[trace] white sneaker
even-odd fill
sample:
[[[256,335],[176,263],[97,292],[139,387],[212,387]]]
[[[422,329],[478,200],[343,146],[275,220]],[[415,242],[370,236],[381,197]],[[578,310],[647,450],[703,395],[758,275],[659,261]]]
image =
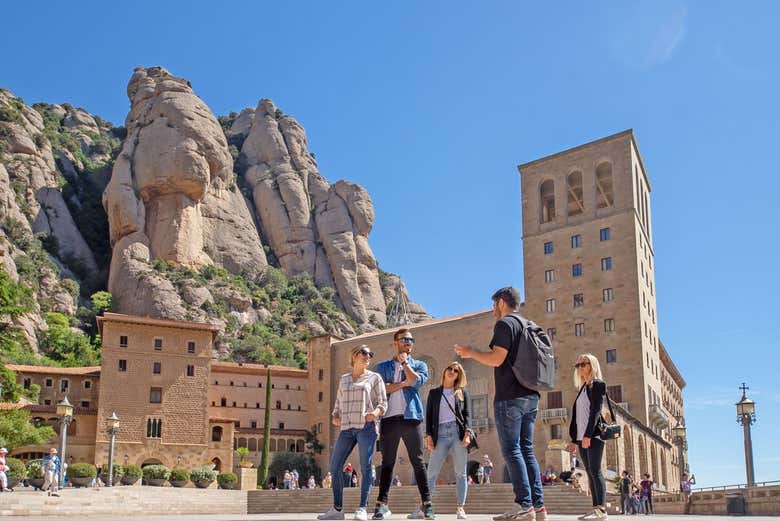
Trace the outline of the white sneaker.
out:
[[[600,509],[596,508],[584,515],[577,518],[581,521],[594,521],[598,520],[599,521],[607,519],[607,513]]]
[[[359,507],[355,512],[354,519],[360,521],[367,521],[367,513],[366,508],[362,507]]]
[[[419,507],[417,510],[408,515],[407,514],[407,519],[424,519],[425,517],[423,512]]]
[[[336,510],[335,507],[331,507],[326,513],[317,516],[317,520],[345,520],[345,515],[343,511]]]
[[[509,520],[528,521],[536,521],[536,515],[534,507],[525,508],[520,505],[515,503],[512,509],[497,516],[492,517],[494,521],[505,521]]]
[[[467,519],[467,516],[463,507],[457,507],[456,512],[456,519]]]

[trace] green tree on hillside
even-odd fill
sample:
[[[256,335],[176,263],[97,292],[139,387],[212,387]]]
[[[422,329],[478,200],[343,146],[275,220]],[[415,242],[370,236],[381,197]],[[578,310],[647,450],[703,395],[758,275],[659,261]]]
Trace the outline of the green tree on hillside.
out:
[[[0,446],[6,447],[10,450],[23,445],[40,445],[49,443],[55,436],[55,432],[51,426],[36,426],[30,423],[30,415],[28,411],[21,409],[16,410],[6,411],[0,412]]]

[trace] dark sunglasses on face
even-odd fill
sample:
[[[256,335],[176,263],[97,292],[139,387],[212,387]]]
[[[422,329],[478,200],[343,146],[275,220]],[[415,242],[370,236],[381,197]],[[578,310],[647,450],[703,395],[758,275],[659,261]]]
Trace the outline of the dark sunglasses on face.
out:
[[[587,366],[591,364],[588,362],[579,362],[574,365],[575,369],[576,368],[586,367]]]
[[[374,357],[374,353],[368,350],[364,349],[361,350],[356,353],[364,356],[369,356],[367,357],[372,358]]]
[[[404,337],[399,340],[404,344],[414,344],[416,339],[408,337]]]
[[[459,369],[455,367],[448,367],[447,370],[452,372],[456,374],[460,373],[459,372]]]

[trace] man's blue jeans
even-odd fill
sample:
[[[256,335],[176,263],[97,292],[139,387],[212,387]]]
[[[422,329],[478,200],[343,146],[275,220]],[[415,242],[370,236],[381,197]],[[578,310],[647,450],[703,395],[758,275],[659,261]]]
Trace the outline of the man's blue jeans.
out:
[[[377,433],[375,422],[366,422],[362,429],[354,428],[340,431],[339,435],[334,448],[331,461],[330,470],[332,476],[340,476],[349,455],[357,443],[359,452],[361,475],[360,483],[361,487],[361,497],[360,506],[366,508],[371,485],[371,461],[375,448]],[[341,509],[343,505],[343,496],[344,480],[334,478],[332,483],[333,489],[334,507]]]
[[[539,396],[533,395],[515,399],[494,401],[494,417],[502,453],[512,483],[515,496],[515,502],[525,508],[535,507],[540,509],[544,504],[543,492],[539,467],[534,452],[533,440],[534,426],[538,411]]]

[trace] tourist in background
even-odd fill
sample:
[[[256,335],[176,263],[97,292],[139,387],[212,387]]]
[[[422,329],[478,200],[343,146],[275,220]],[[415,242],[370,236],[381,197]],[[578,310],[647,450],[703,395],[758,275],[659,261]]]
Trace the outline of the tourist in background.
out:
[[[483,462],[481,466],[482,470],[482,484],[491,484],[491,476],[493,468],[493,464],[488,454],[483,454]]]
[[[58,491],[59,487],[59,479],[61,468],[61,462],[56,448],[51,448],[48,454],[44,458],[42,466],[44,473],[44,482],[42,490],[47,490],[49,496],[59,497]]]
[[[315,489],[316,487],[316,481],[313,475],[310,475],[310,477],[307,482],[307,488],[310,489]]]
[[[344,468],[342,476],[343,476],[344,487],[348,488],[352,486],[352,477],[353,467],[351,463],[352,462],[348,462]]]
[[[332,475],[330,471],[328,471],[322,483],[323,488],[327,489],[331,488],[332,484]]]
[[[684,504],[684,514],[691,514],[692,492],[692,485],[696,484],[695,476],[692,474],[689,479],[687,472],[682,475],[682,479],[680,483],[680,489],[682,497]]]
[[[283,476],[283,488],[286,489],[291,489],[292,487],[292,475],[290,471],[286,470]]]
[[[0,448],[0,489],[3,492],[13,492],[8,486],[8,480],[7,471],[10,470],[6,462],[6,456],[8,452],[8,448]]]
[[[514,287],[503,287],[492,295],[495,323],[489,352],[483,352],[456,343],[455,353],[464,358],[471,358],[484,365],[494,368],[495,389],[494,402],[494,418],[500,446],[513,488],[514,504],[510,510],[492,518],[496,520],[544,521],[547,517],[539,467],[534,451],[534,427],[538,412],[539,393],[522,385],[514,374],[513,365],[517,355],[519,342],[523,332],[520,320],[507,316],[517,311],[520,304],[519,292]]]
[[[360,506],[356,509],[354,520],[367,521],[367,501],[372,483],[370,477],[372,456],[375,448],[378,435],[377,422],[387,409],[387,399],[384,382],[380,375],[367,369],[374,355],[367,345],[358,345],[351,350],[350,357],[351,372],[341,375],[332,414],[332,423],[341,428],[332,453],[330,472],[335,475],[342,471],[347,458],[357,444],[362,477],[361,485]],[[333,484],[333,506],[325,513],[317,517],[321,520],[345,520],[343,509],[343,496],[344,480],[336,479]]]
[[[640,483],[641,492],[640,493],[640,500],[642,505],[642,509],[645,514],[649,514],[654,513],[653,502],[653,489],[654,483],[651,479],[649,472],[643,475],[643,479]]]
[[[427,478],[431,496],[434,494],[437,480],[447,456],[452,456],[454,474],[456,479],[456,519],[466,519],[465,506],[468,485],[467,480],[467,448],[470,444],[473,433],[471,429],[469,407],[469,396],[466,390],[467,380],[465,370],[459,362],[452,362],[443,370],[441,385],[430,390],[427,400],[426,411],[426,446],[431,452],[427,469]]]
[[[587,473],[594,510],[578,518],[582,520],[599,520],[607,518],[606,503],[606,485],[601,469],[605,443],[600,437],[602,416],[601,410],[606,394],[606,384],[603,380],[599,362],[591,353],[578,356],[574,371],[574,385],[579,391],[573,405],[569,430],[571,441],[567,447],[572,454],[579,448],[579,454]]]
[[[631,492],[632,481],[630,475],[625,469],[622,473],[621,479],[619,480],[618,485],[621,497],[620,502],[620,508],[623,515],[627,514],[627,508],[628,502]]]

